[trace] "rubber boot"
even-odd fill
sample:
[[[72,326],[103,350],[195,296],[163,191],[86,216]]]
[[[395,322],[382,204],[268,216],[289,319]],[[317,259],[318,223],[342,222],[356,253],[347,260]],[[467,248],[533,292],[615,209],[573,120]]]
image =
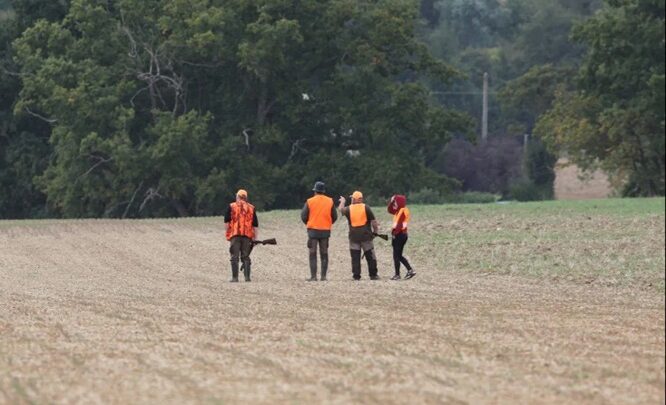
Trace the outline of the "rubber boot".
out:
[[[231,262],[232,274],[232,279],[229,281],[232,282],[238,282],[239,267],[239,263],[237,261],[235,262]]]
[[[321,254],[321,275],[320,279],[321,281],[325,281],[327,280],[328,260],[328,254]]]
[[[369,275],[371,280],[375,280],[379,279],[378,274],[377,262],[375,258],[374,257],[374,251],[370,250],[366,252],[365,256],[368,266]]]
[[[353,279],[356,280],[360,280],[361,276],[361,250],[350,250],[352,263],[352,267]]]
[[[246,282],[250,282],[251,280],[250,276],[251,274],[251,265],[249,262],[245,262],[247,263],[244,263],[244,277]]]
[[[317,281],[317,258],[316,254],[310,254],[309,257],[309,264],[311,276],[307,281]]]

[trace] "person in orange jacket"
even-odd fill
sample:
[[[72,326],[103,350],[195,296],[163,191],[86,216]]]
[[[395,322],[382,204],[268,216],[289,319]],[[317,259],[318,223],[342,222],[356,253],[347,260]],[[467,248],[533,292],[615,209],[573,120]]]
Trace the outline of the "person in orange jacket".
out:
[[[239,257],[243,264],[244,276],[246,282],[251,282],[251,263],[250,254],[252,250],[252,241],[256,240],[258,233],[258,222],[255,207],[247,201],[248,195],[246,190],[240,189],[236,194],[236,198],[235,202],[230,204],[225,214],[226,238],[230,243],[230,256],[232,275],[230,282],[238,282],[239,264]]]
[[[351,197],[351,204],[346,208],[346,199],[341,196],[339,200],[339,209],[342,215],[347,218],[349,227],[349,242],[352,265],[352,271],[353,279],[357,281],[361,279],[361,266],[362,250],[367,261],[370,280],[379,280],[377,263],[377,259],[375,254],[373,241],[374,235],[379,232],[379,225],[370,207],[364,204],[363,199],[363,194],[359,191],[354,191]]]
[[[402,264],[406,267],[407,271],[405,275],[405,279],[409,279],[415,276],[416,274],[408,261],[403,255],[404,247],[408,239],[408,224],[410,220],[410,212],[406,205],[406,197],[403,195],[394,195],[390,200],[387,209],[389,213],[393,214],[392,235],[393,256],[395,273],[391,280],[400,280],[400,265]]]
[[[321,261],[321,281],[326,281],[327,277],[328,263],[328,252],[329,240],[332,226],[336,221],[338,217],[334,204],[333,199],[325,195],[326,188],[323,182],[317,181],[313,188],[314,196],[307,200],[301,212],[301,221],[306,224],[308,237],[307,246],[309,250],[309,262],[311,278],[307,281],[317,281],[317,246],[319,246],[319,250]]]

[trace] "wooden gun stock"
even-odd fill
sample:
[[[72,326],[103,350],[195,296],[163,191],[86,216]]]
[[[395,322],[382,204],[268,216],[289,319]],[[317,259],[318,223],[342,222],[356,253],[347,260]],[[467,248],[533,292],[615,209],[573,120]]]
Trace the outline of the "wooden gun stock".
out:
[[[383,234],[375,233],[373,231],[373,236],[376,237],[378,237],[386,241],[388,241],[389,238],[387,234]]]
[[[269,238],[271,239],[260,240],[256,240],[252,241],[252,244],[253,246],[261,244],[262,245],[277,245],[277,242],[275,238]]]

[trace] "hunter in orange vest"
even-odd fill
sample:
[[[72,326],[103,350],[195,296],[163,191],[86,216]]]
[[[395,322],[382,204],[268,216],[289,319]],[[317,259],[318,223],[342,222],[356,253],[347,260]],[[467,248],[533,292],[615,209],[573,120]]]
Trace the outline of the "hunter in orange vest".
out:
[[[256,214],[255,207],[247,201],[247,191],[240,189],[236,194],[236,201],[230,204],[225,215],[226,235],[227,240],[230,241],[230,248],[232,276],[231,282],[238,282],[239,264],[239,257],[243,264],[245,281],[250,283],[251,267],[250,253],[252,249],[252,242],[258,235],[258,220]]]
[[[350,251],[352,262],[352,272],[354,280],[360,280],[361,276],[361,261],[362,251],[364,252],[368,265],[369,276],[371,280],[379,280],[377,265],[377,261],[374,249],[373,239],[375,234],[379,232],[379,226],[370,207],[363,203],[363,194],[359,191],[355,191],[351,197],[351,204],[346,208],[346,199],[341,196],[339,202],[339,207],[341,214],[347,218],[349,226],[349,231]]]
[[[308,281],[317,281],[317,245],[319,248],[321,263],[321,281],[325,281],[327,276],[328,264],[328,251],[330,232],[333,224],[337,219],[337,212],[334,205],[333,199],[325,195],[325,184],[318,180],[313,187],[314,196],[307,200],[301,212],[301,218],[307,229],[308,238],[307,245],[309,252],[309,261],[311,277]]]

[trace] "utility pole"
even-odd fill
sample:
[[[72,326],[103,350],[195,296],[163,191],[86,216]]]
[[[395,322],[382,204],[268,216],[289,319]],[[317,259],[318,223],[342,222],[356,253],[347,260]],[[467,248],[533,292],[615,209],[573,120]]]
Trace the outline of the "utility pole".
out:
[[[523,152],[525,156],[527,156],[528,150],[529,133],[528,135],[527,133],[523,135]]]
[[[483,76],[483,99],[482,122],[482,133],[481,135],[483,144],[487,141],[488,131],[488,74],[486,71]]]

